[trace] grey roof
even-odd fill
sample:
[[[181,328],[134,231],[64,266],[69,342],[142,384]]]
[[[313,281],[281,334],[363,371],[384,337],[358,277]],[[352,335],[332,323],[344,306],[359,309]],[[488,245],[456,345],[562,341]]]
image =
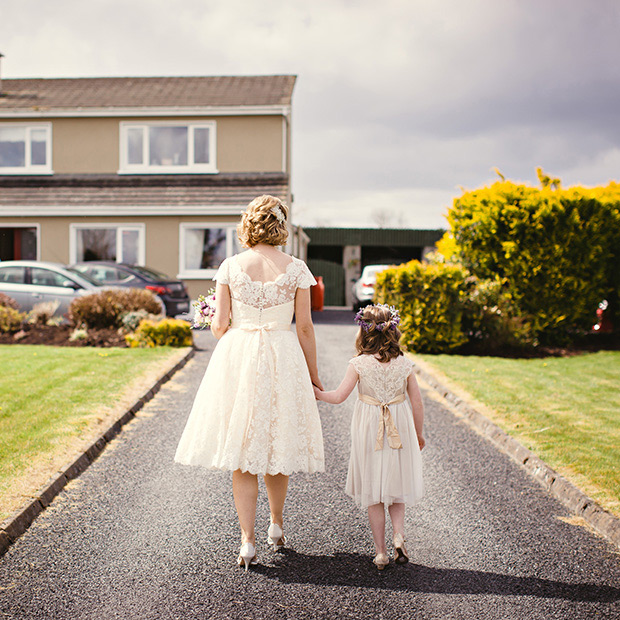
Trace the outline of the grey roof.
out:
[[[245,205],[258,195],[270,194],[286,200],[288,189],[288,175],[281,173],[232,173],[215,175],[170,175],[136,176],[98,175],[38,177],[0,177],[0,217],[4,208],[25,206],[111,206],[168,206],[189,205],[210,206]]]
[[[310,244],[314,246],[321,245],[343,246],[347,245],[376,246],[421,247],[434,245],[443,235],[445,231],[441,229],[398,229],[376,228],[320,228],[304,227],[304,231],[310,238]]]
[[[290,105],[296,76],[290,75],[266,76],[167,77],[111,77],[105,78],[3,79],[1,83],[0,110],[32,108],[41,109],[94,108],[117,107],[123,108],[142,107],[202,107]]]

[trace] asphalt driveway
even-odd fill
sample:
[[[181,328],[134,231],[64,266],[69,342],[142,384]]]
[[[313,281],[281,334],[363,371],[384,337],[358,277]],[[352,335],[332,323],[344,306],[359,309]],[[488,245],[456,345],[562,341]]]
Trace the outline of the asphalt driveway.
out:
[[[511,619],[620,619],[620,554],[609,544],[574,522],[563,506],[550,497],[515,464],[432,399],[426,398],[427,416],[424,457],[427,497],[406,515],[411,564],[379,573],[371,563],[372,541],[365,514],[355,507],[344,492],[353,397],[340,407],[320,403],[326,450],[326,473],[292,477],[285,518],[290,548],[274,555],[263,542],[270,516],[262,483],[257,516],[259,565],[246,574],[235,566],[239,535],[228,474],[173,464],[174,451],[214,343],[211,334],[199,334],[200,352],[156,395],[89,469],[69,485],[0,560],[0,619],[69,619],[320,618]],[[329,311],[317,316],[321,377],[328,388],[336,387],[353,352],[352,313]]]

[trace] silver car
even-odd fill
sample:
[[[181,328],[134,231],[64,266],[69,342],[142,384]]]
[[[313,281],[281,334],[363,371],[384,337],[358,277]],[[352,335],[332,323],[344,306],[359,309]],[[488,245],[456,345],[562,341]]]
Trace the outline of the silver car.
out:
[[[363,306],[371,303],[373,299],[377,273],[389,268],[389,265],[366,265],[363,270],[361,276],[353,285],[352,291],[353,303],[353,308],[356,312]]]
[[[58,301],[59,305],[56,314],[61,315],[67,312],[71,301],[76,298],[103,289],[100,283],[84,274],[58,263],[23,260],[0,262],[0,291],[12,298],[18,303],[22,312],[30,311],[36,303]]]

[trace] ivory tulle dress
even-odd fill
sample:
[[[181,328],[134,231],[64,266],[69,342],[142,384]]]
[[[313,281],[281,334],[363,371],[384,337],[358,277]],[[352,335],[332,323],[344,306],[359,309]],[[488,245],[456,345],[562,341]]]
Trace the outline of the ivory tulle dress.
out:
[[[306,362],[296,334],[291,329],[296,289],[309,287],[316,282],[304,262],[294,257],[275,281],[264,283],[254,281],[242,270],[237,257],[233,256],[223,261],[215,277],[219,283],[228,285],[231,293],[231,327],[217,343],[199,389],[175,454],[175,462],[227,470],[239,469],[255,474],[290,474],[294,472],[315,472],[324,470],[323,440],[320,419]]]
[[[350,360],[358,375],[358,399],[355,405],[351,426],[351,453],[345,491],[363,508],[378,503],[388,505],[399,502],[412,505],[424,495],[422,471],[422,460],[411,409],[406,390],[408,377],[412,371],[413,364],[406,356],[400,356],[382,364],[374,355],[361,355]]]

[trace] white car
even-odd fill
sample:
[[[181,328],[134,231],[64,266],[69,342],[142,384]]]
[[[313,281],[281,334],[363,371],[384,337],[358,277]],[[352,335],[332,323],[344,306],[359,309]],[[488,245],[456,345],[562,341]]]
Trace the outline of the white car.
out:
[[[356,312],[363,306],[372,303],[376,281],[376,277],[377,273],[389,268],[391,265],[366,265],[363,270],[361,276],[353,285],[352,291],[353,303],[353,308]]]
[[[18,303],[21,311],[26,312],[32,309],[35,304],[43,302],[58,301],[59,305],[56,314],[61,315],[67,312],[71,301],[77,297],[102,290],[102,284],[86,275],[58,263],[21,260],[0,262],[0,291],[12,298]]]

